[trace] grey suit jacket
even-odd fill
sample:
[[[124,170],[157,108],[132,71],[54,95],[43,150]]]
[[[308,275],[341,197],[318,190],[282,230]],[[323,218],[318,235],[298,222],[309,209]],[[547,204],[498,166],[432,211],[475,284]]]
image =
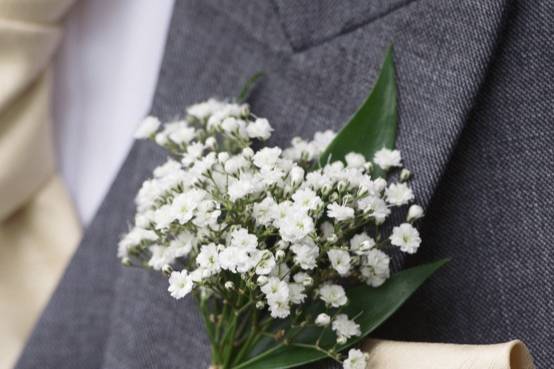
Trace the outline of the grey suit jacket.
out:
[[[293,135],[308,137],[318,130],[341,127],[371,89],[387,46],[394,42],[399,98],[399,147],[416,176],[414,184],[417,197],[427,208],[421,253],[402,262],[408,265],[450,256],[453,261],[423,288],[373,336],[386,338],[467,343],[488,343],[520,338],[528,344],[539,368],[553,367],[554,319],[554,193],[553,34],[554,5],[548,0],[370,0],[277,0],[271,1],[177,0],[152,113],[167,119],[182,115],[185,105],[213,96],[234,96],[245,78],[260,69],[268,74],[251,97],[253,111],[270,118],[276,130],[272,143],[285,144]],[[209,362],[208,343],[192,300],[176,301],[166,293],[167,281],[159,274],[121,267],[114,253],[120,235],[126,231],[133,212],[133,198],[141,183],[164,156],[152,143],[136,142],[38,324],[18,364],[17,369],[110,368],[206,368]]]

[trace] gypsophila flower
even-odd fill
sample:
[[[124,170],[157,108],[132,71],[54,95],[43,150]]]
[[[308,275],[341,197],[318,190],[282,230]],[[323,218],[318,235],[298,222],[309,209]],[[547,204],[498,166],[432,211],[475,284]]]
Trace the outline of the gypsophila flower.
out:
[[[398,206],[405,205],[415,198],[414,197],[412,190],[404,183],[392,183],[386,190],[386,201],[392,205]]]
[[[327,304],[333,307],[337,308],[346,304],[348,301],[343,287],[339,285],[333,284],[325,284],[320,288],[319,293],[321,299]]]
[[[330,324],[331,320],[331,319],[329,315],[324,313],[319,313],[315,320],[315,324],[321,327],[327,326]]]
[[[350,250],[355,254],[359,256],[367,253],[371,248],[375,246],[375,242],[367,233],[363,232],[353,236],[350,240]]]
[[[152,116],[147,116],[141,123],[135,132],[134,137],[138,139],[146,138],[152,136],[158,129],[161,123],[157,118]]]
[[[368,355],[357,349],[350,349],[348,353],[347,359],[343,361],[343,369],[366,369],[368,364]]]
[[[399,150],[392,150],[384,148],[375,153],[374,158],[374,162],[380,167],[384,170],[388,170],[392,167],[401,167],[401,156]]]
[[[361,335],[360,326],[356,323],[348,318],[347,314],[338,314],[335,318],[332,323],[332,327],[333,331],[337,334],[338,341],[343,343],[352,337]]]
[[[327,253],[332,266],[341,276],[348,276],[350,269],[350,261],[351,259],[349,254],[347,251],[339,249],[330,249]]]
[[[329,204],[327,207],[327,214],[330,218],[334,218],[338,221],[343,221],[351,218],[354,217],[354,209],[350,207],[346,206],[340,205],[335,202],[336,203]]]
[[[172,272],[169,278],[169,286],[168,291],[170,292],[171,296],[177,299],[181,299],[189,293],[190,293],[193,287],[193,282],[188,274],[187,270],[183,270],[179,272],[176,271]]]
[[[392,236],[390,236],[391,244],[397,246],[404,252],[411,254],[415,253],[420,246],[421,240],[419,233],[411,224],[405,223],[393,228]]]
[[[378,287],[384,283],[388,279],[390,275],[390,271],[389,267],[390,261],[390,257],[383,252],[377,249],[369,250],[363,259],[362,264],[360,271],[367,284],[374,287]]]
[[[246,129],[249,137],[254,138],[258,138],[263,140],[267,140],[270,136],[273,130],[270,125],[267,119],[263,118],[257,118],[254,122],[250,123]]]
[[[411,222],[421,218],[422,216],[423,218],[423,209],[421,206],[417,205],[413,204],[415,205],[410,206],[407,216],[407,221]]]

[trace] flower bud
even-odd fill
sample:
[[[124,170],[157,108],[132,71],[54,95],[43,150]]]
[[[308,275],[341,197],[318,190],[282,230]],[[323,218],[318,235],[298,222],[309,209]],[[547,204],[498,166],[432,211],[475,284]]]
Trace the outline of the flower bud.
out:
[[[377,192],[381,192],[385,189],[387,184],[386,180],[380,177],[376,179],[375,179],[374,183],[375,187],[375,189]]]
[[[230,156],[228,152],[220,152],[217,156],[217,158],[220,163],[224,163],[228,160]]]
[[[422,207],[414,204],[415,205],[410,206],[409,211],[408,209],[407,221],[411,222],[412,221],[416,220],[422,217],[424,213]]]
[[[360,198],[361,198],[365,197],[368,193],[368,191],[366,187],[362,186],[361,185],[358,189],[357,193],[357,197]]]
[[[285,252],[281,249],[279,249],[275,254],[275,256],[277,260],[277,261],[281,261],[285,256]]]
[[[331,243],[333,243],[337,241],[338,239],[337,235],[334,233],[332,234],[327,237],[327,241]]]
[[[364,166],[365,169],[367,173],[371,173],[372,169],[373,171],[373,166],[372,162],[366,162]]]
[[[257,282],[260,286],[264,285],[268,282],[268,278],[266,276],[262,275],[257,278]]]
[[[132,264],[130,258],[126,257],[124,257],[121,261],[122,265],[127,266],[131,266]]]
[[[315,324],[321,327],[324,327],[330,324],[331,319],[329,315],[324,313],[320,313],[316,318],[315,320]]]
[[[339,193],[343,193],[347,188],[348,187],[348,183],[346,181],[342,180],[338,182],[337,189]]]
[[[169,277],[173,271],[173,268],[168,264],[167,264],[163,266],[162,269],[163,274]]]
[[[215,147],[216,143],[216,139],[213,137],[208,137],[205,142],[206,147],[214,149],[213,148]]]
[[[249,147],[247,147],[242,150],[242,155],[246,158],[250,158],[254,156],[254,151]]]
[[[167,144],[169,142],[167,134],[160,132],[161,133],[157,133],[155,137],[155,141],[158,145],[163,146]]]
[[[323,196],[325,196],[330,195],[328,194],[332,191],[332,187],[328,184],[326,184],[322,187],[321,192]]]
[[[329,196],[329,202],[335,202],[337,201],[339,197],[338,193],[334,192]]]
[[[340,337],[337,337],[337,342],[338,344],[342,344],[346,343],[347,340],[346,337],[342,336],[338,336]]]
[[[310,287],[313,283],[313,278],[309,276],[308,276],[302,281],[302,285],[306,287]]]
[[[262,301],[257,301],[255,305],[258,310],[260,310],[264,308],[265,307],[265,303]]]
[[[225,289],[229,290],[233,290],[234,288],[234,283],[231,281],[226,281],[224,285]]]
[[[248,105],[247,104],[243,104],[241,107],[240,114],[241,117],[248,117],[250,114],[250,110]]]
[[[303,180],[304,176],[304,171],[301,167],[297,166],[294,166],[290,171],[289,173],[292,185],[300,183]]]
[[[402,169],[401,173],[400,174],[400,180],[401,182],[405,182],[409,180],[411,178],[412,174],[408,169]]]
[[[348,204],[352,202],[353,200],[353,196],[350,194],[345,194],[347,195],[343,196],[343,204]]]
[[[289,243],[287,241],[283,240],[279,240],[276,244],[277,249],[279,250],[283,250],[287,248]]]

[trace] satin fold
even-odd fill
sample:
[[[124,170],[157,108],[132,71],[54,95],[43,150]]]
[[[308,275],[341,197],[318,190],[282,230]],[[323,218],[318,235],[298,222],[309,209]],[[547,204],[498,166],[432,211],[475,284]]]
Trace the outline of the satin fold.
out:
[[[363,344],[363,350],[369,354],[368,369],[534,369],[533,360],[525,344],[518,340],[503,343],[487,345],[473,345],[430,343],[404,342],[370,339]]]
[[[66,12],[70,2],[66,0],[0,0],[0,118],[0,214],[0,369],[8,369],[12,367],[36,320],[57,283],[80,237],[80,226],[70,198],[56,171],[51,122],[51,86],[50,65],[61,38],[61,27],[58,23],[60,16]]]

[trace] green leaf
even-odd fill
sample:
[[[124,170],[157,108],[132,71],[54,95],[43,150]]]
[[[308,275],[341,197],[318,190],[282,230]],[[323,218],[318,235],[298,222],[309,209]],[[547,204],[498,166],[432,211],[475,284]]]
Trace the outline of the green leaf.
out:
[[[412,294],[427,279],[438,269],[446,264],[448,260],[441,260],[401,271],[395,274],[384,284],[376,289],[365,285],[361,285],[346,289],[349,303],[344,312],[350,317],[358,316],[355,321],[361,326],[362,336],[352,339],[345,344],[339,347],[339,351],[347,348],[358,342],[375,329],[394,313]],[[280,345],[272,348],[234,367],[234,369],[282,369],[295,367],[326,358],[326,354],[312,348],[290,345],[286,346]],[[305,343],[314,343],[322,330],[313,328],[308,330],[299,340]],[[328,334],[323,336],[322,347],[334,340],[334,335],[327,330]]]
[[[260,71],[248,78],[248,79],[245,83],[241,89],[237,98],[237,102],[242,103],[246,101],[250,94],[257,81],[265,75],[265,73],[261,71]]]
[[[395,144],[397,123],[397,104],[395,74],[393,60],[392,45],[387,51],[380,73],[373,89],[367,98],[350,120],[340,131],[320,157],[320,164],[324,165],[329,160],[343,160],[346,154],[353,152],[363,154],[367,160],[372,160],[375,152],[385,147],[393,150]]]

